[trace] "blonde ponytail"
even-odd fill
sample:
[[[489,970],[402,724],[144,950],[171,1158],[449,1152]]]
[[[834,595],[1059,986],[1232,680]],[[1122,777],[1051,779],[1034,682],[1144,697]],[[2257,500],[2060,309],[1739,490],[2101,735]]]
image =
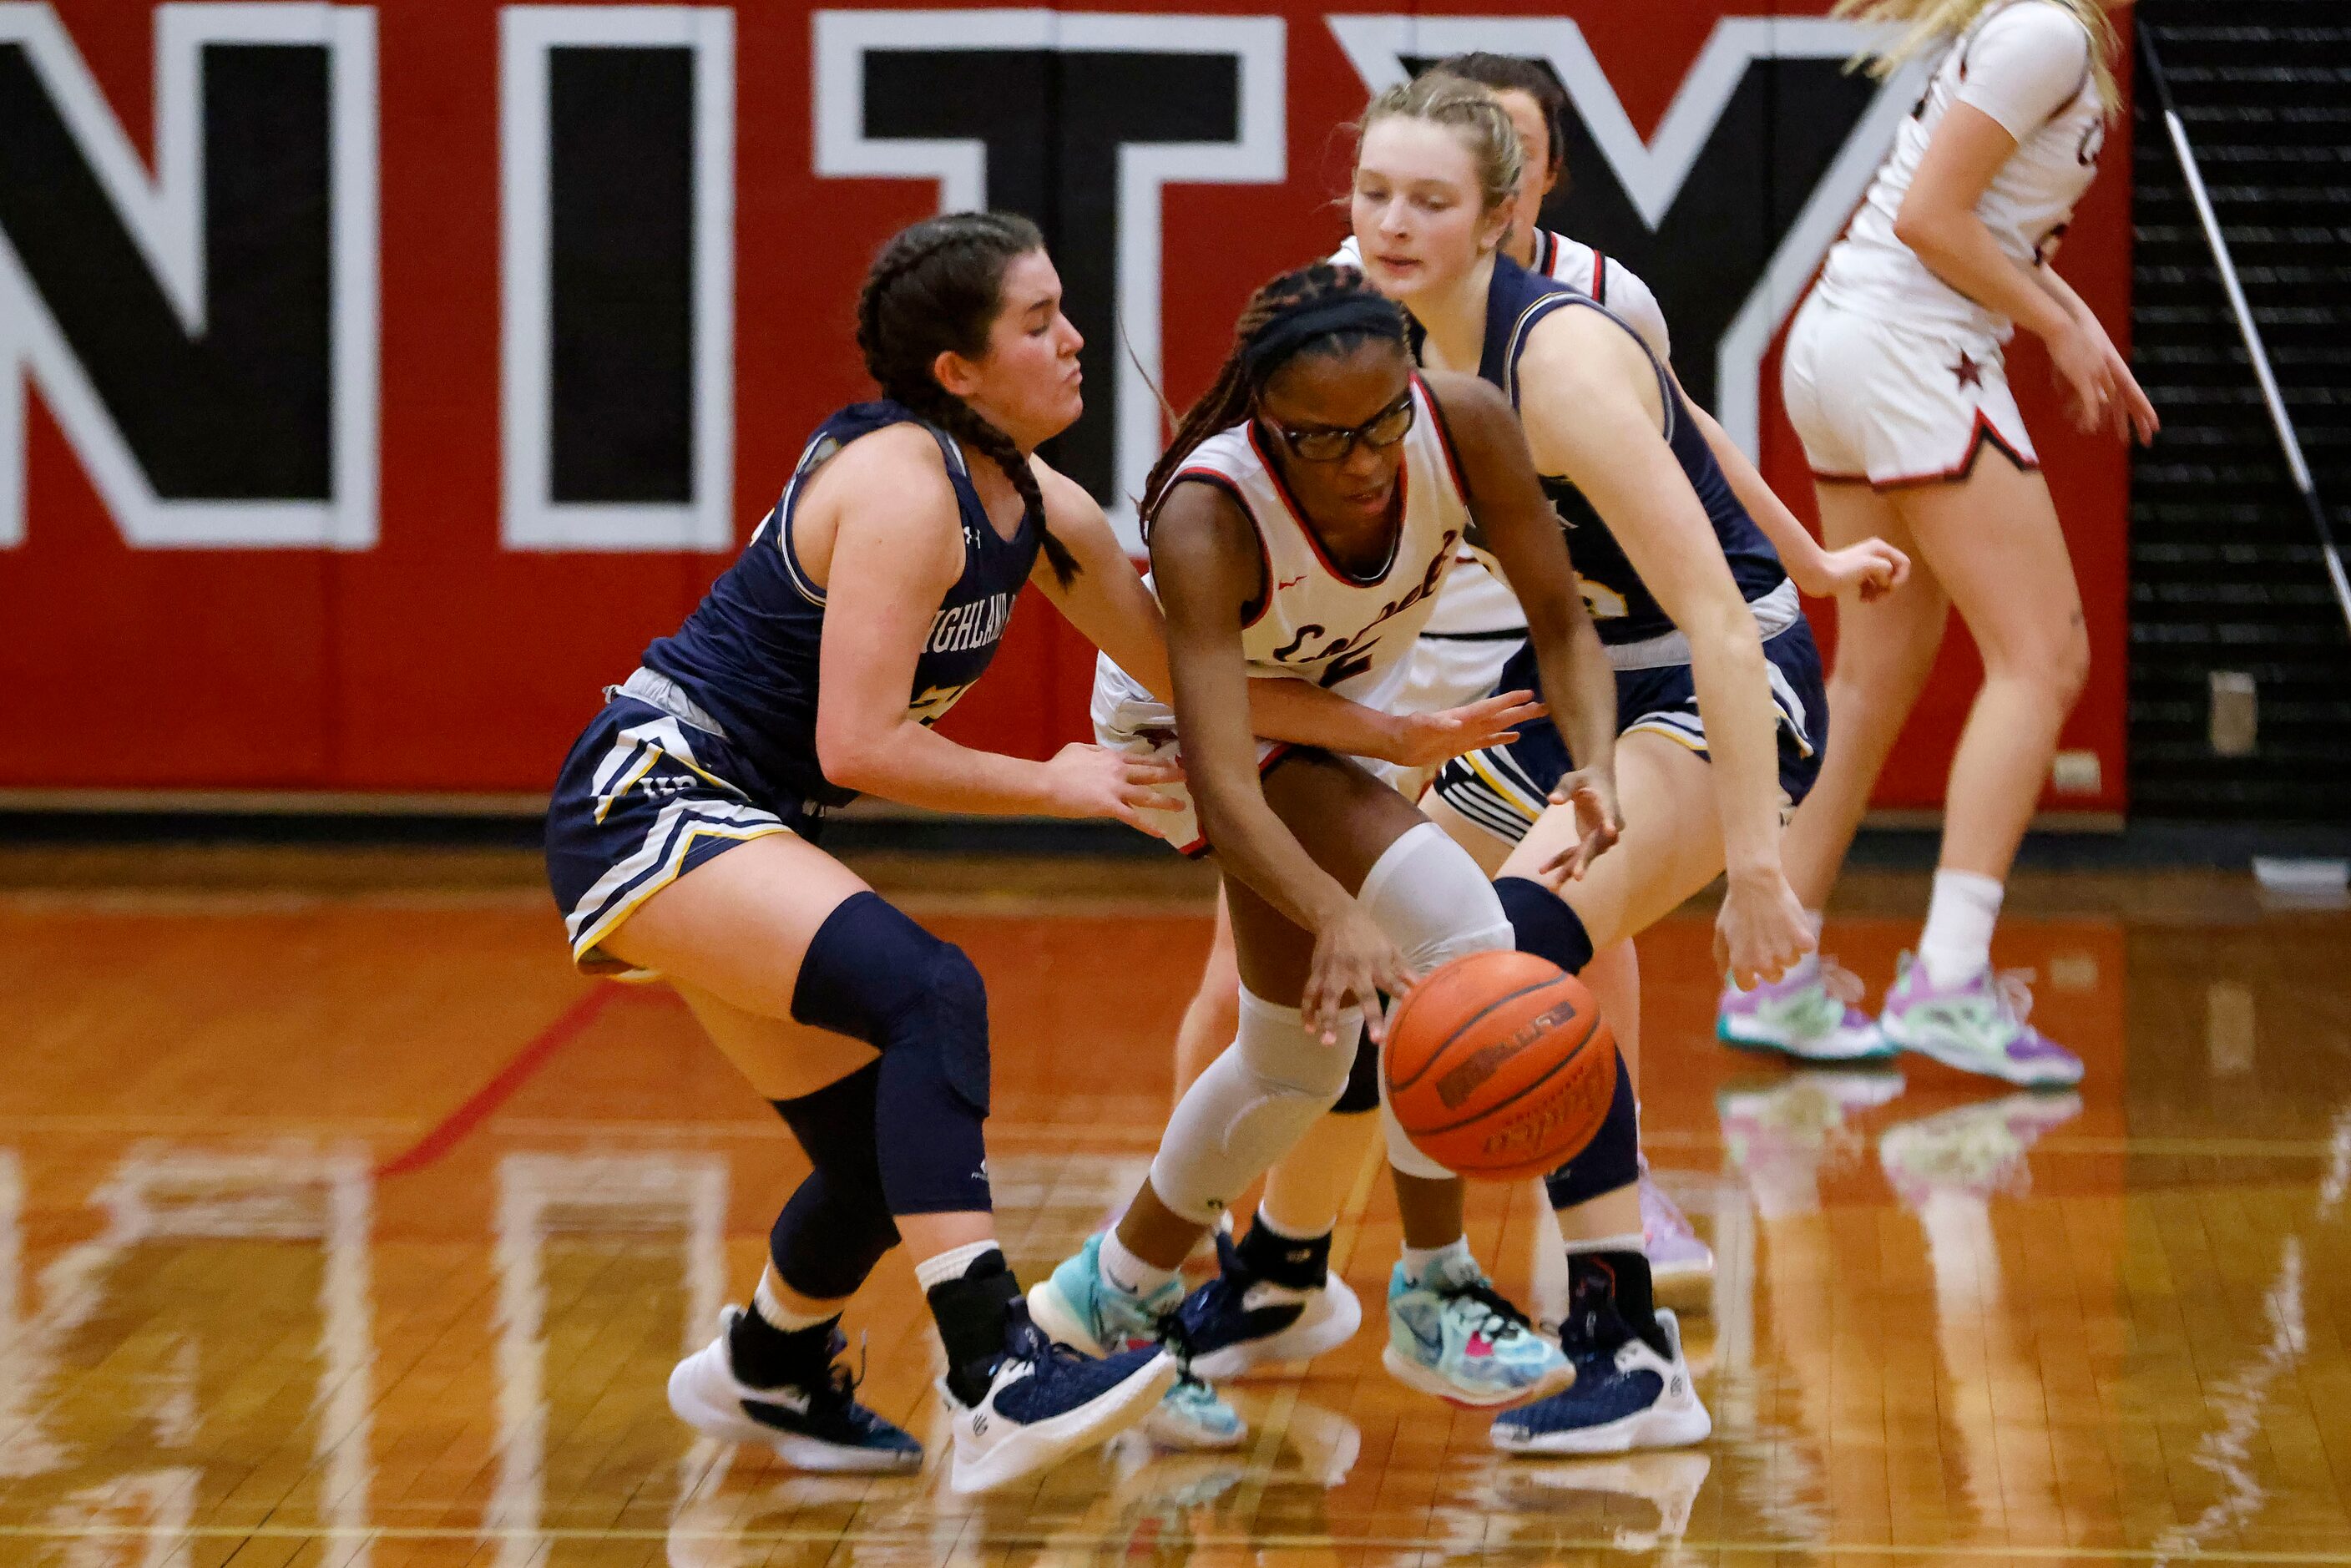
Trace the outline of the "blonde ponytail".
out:
[[[1867,26],[1902,29],[1897,38],[1885,49],[1865,52],[1851,62],[1881,80],[1926,50],[1959,37],[2000,0],[1837,0],[1830,15]],[[2099,100],[2109,115],[2120,106],[2118,87],[2111,65],[2119,49],[2118,36],[2100,0],[2048,0],[2071,13],[2090,36],[2090,66]]]

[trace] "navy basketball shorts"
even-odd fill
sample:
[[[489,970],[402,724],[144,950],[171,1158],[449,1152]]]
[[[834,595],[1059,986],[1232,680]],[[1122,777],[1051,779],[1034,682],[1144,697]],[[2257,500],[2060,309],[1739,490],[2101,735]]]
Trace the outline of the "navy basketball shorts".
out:
[[[1543,718],[1521,724],[1518,740],[1456,757],[1442,767],[1432,789],[1454,810],[1507,841],[1519,842],[1547,807],[1550,789],[1573,765],[1556,725]],[[1776,718],[1782,820],[1807,793],[1818,776],[1829,716],[1820,656],[1807,625],[1801,618],[1762,643]],[[1679,663],[1616,671],[1619,736],[1657,734],[1705,758],[1708,747],[1690,665]],[[1521,648],[1503,668],[1495,691],[1540,687],[1531,645]]]
[[[550,887],[566,924],[575,964],[583,971],[638,981],[657,978],[603,952],[598,945],[651,896],[698,865],[748,840],[783,831],[812,836],[817,812],[794,796],[780,796],[751,781],[758,776],[737,758],[724,737],[635,697],[616,694],[579,738],[563,765],[548,812],[545,849]]]

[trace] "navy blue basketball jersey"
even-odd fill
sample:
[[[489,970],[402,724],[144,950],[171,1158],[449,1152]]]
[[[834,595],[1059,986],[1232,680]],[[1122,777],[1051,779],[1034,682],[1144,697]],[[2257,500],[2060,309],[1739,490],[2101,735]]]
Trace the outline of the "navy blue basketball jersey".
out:
[[[1562,478],[1545,476],[1542,486],[1570,529],[1570,549],[1602,641],[1612,645],[1640,642],[1669,632],[1675,628],[1596,512],[1576,486]],[[1657,375],[1665,413],[1664,435],[1707,513],[1742,596],[1750,603],[1778,588],[1787,576],[1772,547],[1733,493],[1673,381],[1644,342],[1641,349]],[[1558,308],[1581,308],[1599,311],[1640,344],[1639,334],[1585,294],[1560,281],[1528,272],[1506,256],[1497,256],[1490,289],[1479,376],[1505,391],[1515,409],[1521,404],[1519,363],[1533,327]]]
[[[919,417],[893,401],[853,404],[829,417],[811,437],[784,492],[736,562],[715,581],[705,598],[675,634],[654,641],[643,655],[645,665],[678,683],[691,698],[724,726],[736,749],[770,783],[827,806],[845,804],[855,794],[823,779],[816,747],[820,651],[827,596],[802,570],[792,543],[793,504],[802,486],[820,465],[861,436]],[[963,573],[941,601],[920,654],[908,700],[908,715],[927,726],[945,715],[987,669],[1005,632],[1012,607],[1040,550],[1039,520],[1031,508],[1009,541],[997,532],[973,486],[961,449],[948,434],[926,423],[946,461],[958,504],[965,551]]]

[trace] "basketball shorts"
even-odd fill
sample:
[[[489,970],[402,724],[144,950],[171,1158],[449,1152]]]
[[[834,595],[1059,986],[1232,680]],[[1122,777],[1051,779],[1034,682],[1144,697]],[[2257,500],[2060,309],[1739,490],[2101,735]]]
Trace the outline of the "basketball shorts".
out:
[[[1461,706],[1509,688],[1497,685],[1502,668],[1524,642],[1523,630],[1490,635],[1423,633],[1414,646],[1401,694],[1387,705],[1388,711],[1401,715],[1430,713]],[[1377,759],[1363,759],[1367,768],[1410,800],[1417,800],[1436,771]]]
[[[550,886],[566,924],[574,961],[582,971],[635,981],[658,978],[606,954],[599,945],[651,896],[700,864],[752,838],[795,831],[812,838],[821,808],[765,788],[705,715],[698,724],[680,712],[694,706],[659,675],[642,670],[623,687],[608,688],[608,702],[575,744],[561,768],[547,817],[545,852]]]
[[[1556,725],[1548,717],[1523,724],[1517,741],[1466,754],[1444,764],[1433,786],[1440,800],[1507,842],[1518,843],[1547,807],[1549,790],[1573,765]],[[1805,796],[1817,777],[1827,732],[1828,714],[1821,661],[1807,624],[1800,618],[1763,641],[1776,723],[1782,818]],[[1657,734],[1704,757],[1708,749],[1691,667],[1686,663],[1617,669],[1618,734]],[[1532,646],[1523,645],[1502,670],[1496,690],[1537,686]]]
[[[1782,360],[1782,401],[1817,480],[1867,483],[1878,489],[1965,477],[1986,442],[1995,445],[2022,468],[2038,468],[2038,459],[2005,375],[2002,344],[1989,333],[1900,326],[1832,301],[1816,287],[1802,306],[1790,330]]]
[[[1091,716],[1098,745],[1132,756],[1166,761],[1180,761],[1174,712],[1104,654],[1098,657],[1097,676],[1091,702]],[[1188,786],[1158,785],[1157,791],[1180,802],[1176,810],[1144,813],[1154,831],[1188,858],[1200,858],[1210,848],[1200,828]],[[1260,740],[1257,744],[1257,760],[1260,778],[1291,748],[1287,743]]]

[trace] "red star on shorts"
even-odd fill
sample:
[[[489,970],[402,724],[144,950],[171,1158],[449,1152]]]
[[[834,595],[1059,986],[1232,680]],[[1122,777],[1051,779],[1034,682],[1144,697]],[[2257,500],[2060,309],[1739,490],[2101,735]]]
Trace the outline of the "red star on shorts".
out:
[[[1959,385],[1967,387],[1981,388],[1981,367],[1964,350],[1951,368]]]

